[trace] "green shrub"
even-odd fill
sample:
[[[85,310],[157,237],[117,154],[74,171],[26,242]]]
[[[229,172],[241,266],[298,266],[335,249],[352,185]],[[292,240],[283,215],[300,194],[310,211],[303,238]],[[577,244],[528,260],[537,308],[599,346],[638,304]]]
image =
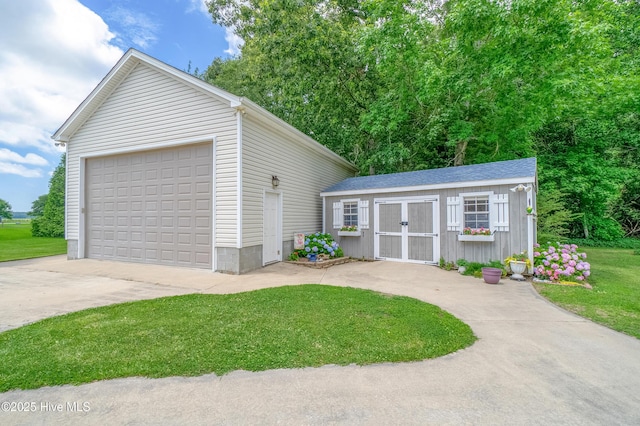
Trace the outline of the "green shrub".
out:
[[[503,277],[506,273],[505,266],[499,261],[490,261],[487,263],[474,262],[470,262],[464,259],[458,259],[457,263],[459,267],[463,265],[466,269],[462,275],[472,276],[480,278],[482,277],[482,268],[487,267],[492,267],[501,269],[503,271],[502,273]]]
[[[314,234],[305,235],[305,248],[296,250],[289,256],[292,258],[297,256],[296,260],[302,257],[310,257],[311,254],[324,254],[333,257],[343,257],[344,253],[341,247],[334,240],[332,235],[328,233],[323,233],[317,232]]]

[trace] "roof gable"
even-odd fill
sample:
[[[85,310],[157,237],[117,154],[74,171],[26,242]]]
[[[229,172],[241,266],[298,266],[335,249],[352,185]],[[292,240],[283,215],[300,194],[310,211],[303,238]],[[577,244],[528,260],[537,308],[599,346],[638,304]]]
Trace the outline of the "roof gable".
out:
[[[269,126],[279,128],[292,135],[301,143],[351,169],[355,172],[357,168],[351,163],[305,134],[248,99],[234,95],[152,57],[134,49],[129,49],[117,63],[64,123],[52,136],[55,141],[69,142],[71,138],[84,124],[127,77],[138,64],[143,63],[184,83],[214,97],[228,104],[230,108],[251,113],[259,120]]]
[[[323,191],[322,195],[328,195],[339,192],[349,192],[432,186],[445,187],[453,187],[460,183],[523,179],[529,179],[535,182],[536,174],[536,157],[523,159],[443,168],[382,175],[366,176],[350,178],[330,187]]]
[[[87,97],[76,109],[72,114],[52,136],[53,140],[67,142],[73,135],[114,91],[137,65],[142,62],[149,66],[181,80],[188,84],[196,87],[229,103],[230,108],[242,104],[240,98],[188,74],[134,49],[129,49]]]

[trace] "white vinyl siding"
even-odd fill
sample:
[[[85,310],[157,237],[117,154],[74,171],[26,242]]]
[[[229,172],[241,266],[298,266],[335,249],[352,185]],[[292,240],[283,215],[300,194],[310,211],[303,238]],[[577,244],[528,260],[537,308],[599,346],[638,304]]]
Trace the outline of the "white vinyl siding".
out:
[[[175,144],[211,141],[216,136],[215,168],[216,178],[216,225],[215,236],[217,245],[236,245],[236,189],[237,185],[236,150],[236,119],[229,103],[151,66],[138,63],[71,138],[68,144],[67,221],[67,239],[79,239],[80,186],[81,156],[89,157],[103,154],[164,147]]]
[[[243,187],[243,246],[247,247],[262,244],[263,227],[262,222],[262,195],[265,188],[271,189],[271,176],[278,176],[280,183],[277,190],[282,192],[283,210],[283,241],[292,241],[294,232],[313,232],[322,230],[322,200],[319,193],[328,187],[348,177],[352,177],[355,170],[313,149],[291,132],[278,130],[254,118],[249,111],[243,117],[242,177]]]

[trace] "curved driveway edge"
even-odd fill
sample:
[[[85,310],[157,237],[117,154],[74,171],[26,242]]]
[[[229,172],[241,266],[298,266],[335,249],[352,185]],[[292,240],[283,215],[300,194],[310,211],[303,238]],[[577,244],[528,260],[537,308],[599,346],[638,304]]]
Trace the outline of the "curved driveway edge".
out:
[[[75,386],[66,386],[0,393],[0,403],[35,402],[36,412],[0,412],[0,424],[337,424],[640,424],[640,341],[616,332],[559,309],[537,295],[529,284],[503,280],[499,286],[486,285],[479,280],[428,266],[387,262],[357,262],[319,271],[281,263],[247,275],[231,276],[195,270],[83,260],[69,261],[56,257],[44,259],[0,264],[0,331],[53,314],[122,301],[196,292],[229,293],[286,284],[315,283],[352,286],[414,297],[439,306],[469,324],[480,339],[468,349],[437,359],[411,363],[298,369],[232,373],[221,377],[210,375],[192,378],[175,377],[162,379],[128,378]]]

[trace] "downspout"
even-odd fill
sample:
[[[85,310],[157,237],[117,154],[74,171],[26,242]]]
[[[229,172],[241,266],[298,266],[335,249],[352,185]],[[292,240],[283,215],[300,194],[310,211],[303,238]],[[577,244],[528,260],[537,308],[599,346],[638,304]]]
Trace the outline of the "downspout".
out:
[[[245,108],[241,106],[236,106],[237,130],[237,191],[237,235],[236,248],[241,249],[242,247],[243,224],[242,222],[243,218],[242,201],[243,192],[242,183],[242,144],[243,126],[242,117],[246,112]]]

